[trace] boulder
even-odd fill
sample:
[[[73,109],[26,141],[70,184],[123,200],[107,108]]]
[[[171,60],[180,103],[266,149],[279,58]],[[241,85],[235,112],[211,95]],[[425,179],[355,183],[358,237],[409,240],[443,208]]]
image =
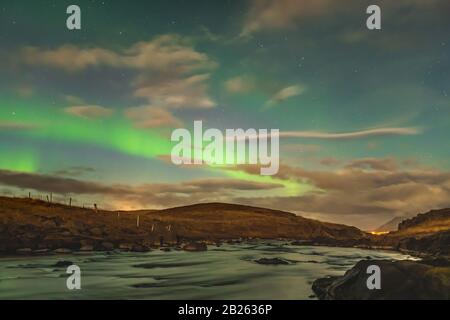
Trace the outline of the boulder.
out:
[[[291,243],[291,245],[300,246],[304,246],[302,245],[306,246],[313,245],[314,243],[313,241],[309,240],[296,240]]]
[[[73,262],[71,261],[61,260],[57,262],[52,266],[54,267],[61,268],[65,268],[71,265],[73,265]]]
[[[95,248],[91,245],[86,245],[82,246],[79,250],[80,251],[86,251],[84,252],[89,251],[93,251],[94,249]]]
[[[149,250],[148,248],[141,245],[133,245],[131,251],[136,252],[148,252]]]
[[[57,248],[59,249],[55,249],[53,252],[57,254],[68,254],[72,253],[72,250],[65,248]]]
[[[133,248],[133,244],[127,243],[122,243],[119,245],[119,249],[122,250],[127,251],[131,251]]]
[[[93,227],[95,228],[92,228],[89,230],[92,235],[97,236],[102,236],[103,234],[103,230],[97,227]]]
[[[207,251],[207,246],[205,243],[201,242],[191,242],[193,243],[189,243],[183,246],[183,250],[193,252],[203,251]]]
[[[114,250],[114,244],[110,242],[102,242],[101,245],[101,249],[103,250],[110,251]]]
[[[49,249],[43,248],[45,249],[38,249],[33,251],[33,254],[48,254],[50,251],[50,249]]]
[[[341,277],[330,277],[316,280],[311,287],[319,299],[332,300],[411,300],[442,299],[446,300],[450,299],[450,267],[436,267],[420,262],[404,260],[400,261],[376,260],[362,260],[349,270]],[[380,276],[381,288],[370,290],[367,286],[367,280],[370,275],[367,272],[367,268],[371,265],[376,265],[380,267],[381,277]]]

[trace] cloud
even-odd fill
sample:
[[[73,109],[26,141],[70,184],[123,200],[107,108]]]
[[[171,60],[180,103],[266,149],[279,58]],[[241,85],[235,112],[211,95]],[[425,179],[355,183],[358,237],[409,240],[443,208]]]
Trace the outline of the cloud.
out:
[[[114,111],[108,108],[96,105],[85,105],[81,106],[73,106],[65,108],[64,111],[69,114],[80,117],[93,119],[94,118],[103,118],[108,117],[112,115]]]
[[[301,138],[324,139],[353,139],[370,137],[379,136],[402,135],[417,135],[421,133],[421,129],[417,128],[409,127],[399,127],[395,128],[384,128],[370,129],[358,131],[338,133],[332,133],[317,131],[290,131],[280,132],[280,137],[285,138]]]
[[[413,127],[397,127],[395,128],[380,128],[338,133],[325,132],[321,131],[282,131],[278,133],[273,133],[250,135],[239,135],[235,137],[228,137],[228,139],[234,139],[238,140],[249,139],[265,138],[269,139],[273,136],[277,136],[280,138],[298,138],[313,139],[336,140],[356,139],[380,136],[397,136],[417,135],[423,132],[421,129]]]
[[[18,87],[17,86],[16,91],[20,97],[26,98],[30,97],[34,94],[35,90],[33,87],[26,85],[22,85]]]
[[[324,166],[333,167],[338,165],[342,162],[340,160],[332,157],[328,157],[320,160],[319,163]]]
[[[196,180],[186,183],[182,183],[182,186],[192,187],[196,188],[200,190],[204,190],[217,191],[230,189],[233,190],[269,190],[283,187],[283,184],[273,183],[265,183],[250,181],[239,180],[229,179],[204,179],[200,180]]]
[[[90,173],[97,171],[93,168],[84,166],[73,166],[63,169],[54,171],[52,174],[58,176],[69,176],[78,177],[85,174]]]
[[[64,101],[72,105],[81,105],[85,104],[84,100],[80,97],[72,95],[64,95],[61,97],[65,100]]]
[[[0,119],[0,130],[31,130],[39,128],[39,126],[38,125],[20,122],[14,121],[1,121]]]
[[[412,168],[402,168],[401,163],[391,158],[366,158],[352,160],[341,167],[325,170],[307,170],[303,168],[282,164],[275,178],[276,182],[261,182],[228,178],[199,179],[174,183],[156,183],[136,185],[116,184],[107,185],[95,182],[77,180],[69,177],[15,172],[0,169],[0,184],[11,188],[30,189],[40,192],[52,192],[61,196],[69,195],[90,197],[100,204],[100,199],[112,209],[120,208],[120,203],[126,203],[134,208],[161,208],[203,202],[219,201],[245,204],[295,212],[313,218],[349,224],[368,229],[374,228],[392,216],[415,214],[435,208],[450,207],[450,172],[432,169]],[[271,196],[266,193],[283,187],[283,180],[313,186],[310,190],[297,195],[281,196]],[[252,175],[259,176],[259,167],[255,165],[241,165],[233,167],[227,167],[222,169],[239,171]]]
[[[135,90],[134,96],[144,98],[153,104],[158,104],[166,108],[174,109],[185,108],[207,109],[215,107],[216,103],[207,95],[207,80],[209,80],[210,76],[209,74],[198,74],[188,77],[174,78],[156,77],[144,78],[142,77],[134,84],[139,88]]]
[[[310,16],[321,15],[332,10],[340,5],[336,1],[328,0],[253,0],[249,11],[245,20],[241,36],[247,36],[253,33],[268,29],[282,29],[294,27],[299,19]]]
[[[177,118],[168,111],[164,109],[151,106],[142,106],[140,107],[133,107],[125,109],[125,115],[133,122],[135,127],[140,129],[155,128],[180,127],[183,125],[181,120]]]
[[[207,55],[194,50],[187,39],[177,35],[163,35],[157,37],[152,40],[139,42],[126,49],[114,51],[109,49],[101,48],[80,48],[74,45],[63,45],[55,49],[43,49],[36,47],[25,47],[21,52],[21,56],[27,64],[36,65],[45,65],[73,72],[83,70],[90,67],[105,66],[135,69],[158,70],[166,70],[173,67],[176,72],[190,72],[197,69],[214,66],[214,62],[209,59]]]
[[[308,170],[298,167],[281,165],[278,173],[274,178],[311,184],[316,188],[302,195],[292,196],[257,197],[247,198],[238,197],[232,200],[238,203],[261,206],[296,212],[307,216],[350,224],[369,229],[376,226],[387,218],[399,215],[417,214],[432,209],[450,207],[450,172],[430,169],[401,168],[393,158],[369,159],[352,160],[349,165],[332,170]],[[243,165],[228,169],[242,171],[255,176],[260,172],[257,165]]]
[[[244,75],[240,76],[237,76],[232,78],[225,81],[224,86],[227,91],[231,93],[237,94],[241,94],[250,92],[255,89],[256,85],[254,79],[248,76]]]
[[[267,102],[267,106],[272,106],[279,103],[284,101],[292,97],[294,97],[300,95],[305,92],[306,88],[304,86],[300,85],[292,85],[294,86],[289,86],[284,88],[279,91]]]
[[[63,194],[73,193],[80,194],[86,194],[93,193],[98,194],[102,193],[119,194],[126,191],[125,189],[118,187],[111,187],[92,182],[85,182],[69,178],[63,178],[55,176],[26,173],[14,172],[15,171],[0,170],[0,183],[4,185],[25,189],[32,189],[44,192],[53,192]]]
[[[283,30],[296,27],[304,20],[317,17],[340,14],[352,11],[356,14],[360,14],[364,19],[365,9],[370,3],[365,4],[358,0],[347,0],[344,5],[341,1],[331,0],[253,0],[250,5],[250,8],[246,16],[240,36],[247,37],[255,33],[270,30]],[[427,1],[419,0],[399,0],[395,1],[383,1],[379,4],[382,8],[384,14],[390,14],[392,18],[402,16],[397,20],[407,23],[411,21],[404,16],[411,16],[416,17],[426,9],[434,10],[439,7],[448,6],[447,0],[431,0]],[[358,40],[359,34],[349,35],[348,41]],[[318,23],[315,19],[313,23]]]
[[[200,202],[225,201],[231,198],[233,194],[249,191],[255,192],[269,190],[284,187],[280,184],[267,182],[258,182],[234,179],[221,178],[211,179],[200,179],[176,183],[161,183],[134,185],[116,184],[107,185],[95,182],[77,180],[72,178],[38,174],[24,173],[4,170],[0,170],[0,184],[21,189],[32,189],[39,192],[51,192],[57,195],[73,195],[93,197],[97,199],[106,197],[105,203],[112,202],[121,202],[134,203],[135,207],[145,208],[146,207],[161,208]]]
[[[52,49],[46,49],[35,47],[24,47],[19,55],[23,62],[30,65],[41,65],[53,67],[69,72],[80,72],[89,68],[100,67],[106,67],[124,69],[128,69],[135,72],[131,84],[134,96],[146,99],[149,104],[157,104],[164,108],[196,108],[205,109],[215,107],[216,103],[208,94],[208,83],[210,76],[209,72],[217,67],[217,63],[207,55],[194,49],[192,43],[189,38],[173,34],[159,36],[149,41],[142,41],[120,50],[114,50],[96,47],[92,48],[83,48],[72,45],[65,45]]]
[[[281,149],[288,152],[294,152],[299,153],[297,152],[308,153],[316,153],[322,150],[323,148],[322,146],[313,144],[306,144],[294,143],[290,143],[288,144],[284,144],[280,146]]]
[[[62,69],[73,72],[75,71],[79,71],[91,66],[108,65],[118,65],[120,58],[116,53],[105,49],[96,48],[92,49],[79,49],[78,47],[71,45],[64,45],[56,49],[42,49],[35,47],[26,47],[22,50],[21,55],[25,63],[33,65],[44,65]]]
[[[394,171],[397,167],[396,161],[392,158],[386,158],[382,159],[374,158],[366,158],[362,159],[359,159],[351,161],[346,167],[351,169],[352,168],[368,169],[379,170],[390,171]]]

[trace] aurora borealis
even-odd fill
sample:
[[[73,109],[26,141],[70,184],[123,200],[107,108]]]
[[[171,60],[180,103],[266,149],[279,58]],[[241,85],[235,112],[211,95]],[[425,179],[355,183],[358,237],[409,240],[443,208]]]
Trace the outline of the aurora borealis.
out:
[[[349,224],[368,229],[376,227],[390,218],[450,206],[450,150],[448,141],[450,132],[450,6],[447,0],[415,0],[377,1],[382,10],[382,30],[370,31],[365,28],[367,1],[307,0],[204,1],[75,1],[82,11],[82,29],[69,31],[65,25],[67,7],[72,1],[41,1],[5,0],[0,5],[0,192],[5,195],[45,194],[52,191],[61,202],[71,195],[78,203],[98,203],[101,207],[127,209],[158,208],[202,202],[224,201],[261,206],[295,212],[307,217]],[[276,176],[262,177],[255,166],[175,166],[170,161],[171,131],[179,127],[191,128],[194,120],[202,120],[207,128],[272,128],[280,130],[280,170]]]

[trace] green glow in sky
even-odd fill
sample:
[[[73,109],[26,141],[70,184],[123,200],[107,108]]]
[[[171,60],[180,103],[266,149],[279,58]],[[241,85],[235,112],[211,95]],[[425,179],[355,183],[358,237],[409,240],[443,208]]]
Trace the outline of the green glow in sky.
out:
[[[27,151],[16,150],[10,153],[6,152],[2,152],[0,159],[0,169],[22,172],[33,173],[37,171],[39,167],[38,166],[38,162],[33,152]]]
[[[67,114],[62,111],[62,108],[58,109],[48,107],[42,104],[35,103],[31,106],[25,103],[9,102],[0,104],[0,117],[6,121],[13,123],[19,123],[23,126],[30,125],[29,129],[21,130],[20,134],[34,138],[83,143],[113,149],[127,154],[152,158],[158,155],[166,154],[170,153],[171,144],[169,139],[149,130],[141,130],[133,128],[131,124],[124,119],[119,117],[113,117],[101,120],[97,119],[86,119]]]

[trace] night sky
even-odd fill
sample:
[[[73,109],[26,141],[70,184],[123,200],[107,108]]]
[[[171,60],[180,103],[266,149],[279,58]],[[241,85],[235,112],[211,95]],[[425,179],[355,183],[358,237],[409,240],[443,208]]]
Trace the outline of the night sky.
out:
[[[331,0],[189,1],[44,1],[2,0],[0,4],[0,193],[8,196],[45,195],[51,192],[59,202],[72,197],[77,205],[97,203],[101,208],[114,209],[160,208],[212,201],[240,203],[292,211],[308,217],[371,229],[395,216],[416,214],[430,209],[450,206],[450,4],[448,0],[344,1]],[[264,128],[297,133],[295,138],[280,138],[280,170],[276,176],[259,176],[259,169],[249,165],[222,168],[207,166],[176,166],[170,162],[170,134],[175,127],[191,128],[194,120],[202,120],[205,128]],[[377,3],[382,9],[382,30],[369,31],[366,27],[366,7]],[[71,3],[81,6],[82,29],[71,31],[66,28],[66,9]]]

